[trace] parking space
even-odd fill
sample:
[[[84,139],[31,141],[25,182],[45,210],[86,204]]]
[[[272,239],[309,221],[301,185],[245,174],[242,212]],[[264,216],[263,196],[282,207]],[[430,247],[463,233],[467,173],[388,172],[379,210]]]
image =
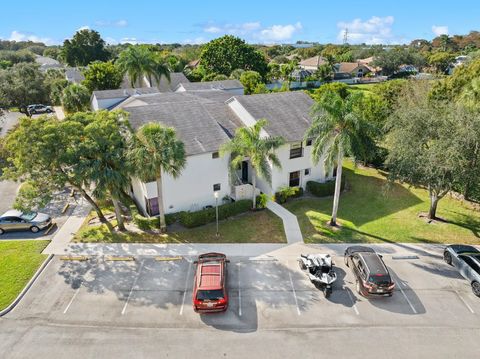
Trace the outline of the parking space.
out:
[[[45,271],[13,312],[9,316],[17,318],[35,317],[62,323],[71,323],[157,327],[194,328],[210,327],[221,330],[248,332],[260,329],[349,326],[388,326],[407,325],[442,326],[478,326],[480,302],[471,292],[467,283],[451,268],[437,258],[425,258],[397,260],[385,255],[385,261],[390,270],[397,285],[393,297],[366,299],[356,293],[353,276],[341,258],[335,258],[338,279],[330,298],[325,298],[322,292],[313,286],[294,260],[251,260],[245,257],[231,257],[228,272],[229,307],[226,313],[215,315],[200,315],[194,312],[191,302],[194,271],[193,258],[165,261],[159,261],[152,257],[140,257],[132,261],[108,261],[101,257],[96,257],[83,261],[63,261],[55,257]]]

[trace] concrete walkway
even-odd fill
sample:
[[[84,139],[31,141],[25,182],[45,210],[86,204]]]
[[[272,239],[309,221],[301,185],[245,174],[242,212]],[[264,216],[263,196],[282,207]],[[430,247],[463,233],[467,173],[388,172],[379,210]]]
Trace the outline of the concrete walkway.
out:
[[[299,242],[303,243],[303,238],[298,222],[297,217],[282,206],[277,203],[272,201],[268,201],[267,208],[275,214],[282,219],[285,232],[288,244],[298,243]]]
[[[91,209],[91,206],[82,197],[70,216],[63,225],[58,231],[52,239],[48,246],[44,249],[43,254],[62,254],[66,252],[66,248],[70,245],[71,240],[76,233],[80,228]]]

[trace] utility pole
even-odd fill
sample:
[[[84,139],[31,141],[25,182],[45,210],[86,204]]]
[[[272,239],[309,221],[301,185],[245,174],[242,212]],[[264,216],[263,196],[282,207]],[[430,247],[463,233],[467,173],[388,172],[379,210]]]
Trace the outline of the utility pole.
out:
[[[343,39],[343,43],[345,46],[348,42],[348,28],[345,28],[344,33]]]

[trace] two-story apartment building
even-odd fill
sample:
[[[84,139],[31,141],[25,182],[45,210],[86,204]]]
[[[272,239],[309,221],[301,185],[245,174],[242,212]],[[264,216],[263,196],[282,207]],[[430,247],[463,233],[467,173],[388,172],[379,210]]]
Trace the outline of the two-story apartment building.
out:
[[[282,186],[300,186],[304,188],[308,180],[323,181],[327,178],[322,161],[315,166],[311,159],[311,141],[303,141],[304,133],[311,124],[310,109],[313,103],[312,99],[302,92],[285,92],[244,96],[221,90],[206,90],[202,88],[189,91],[135,95],[121,102],[115,109],[122,109],[127,112],[133,128],[137,129],[145,123],[158,122],[166,126],[174,127],[180,140],[184,143],[187,157],[187,163],[180,176],[175,179],[165,174],[162,179],[164,199],[164,207],[167,213],[198,210],[215,203],[215,191],[219,198],[229,197],[235,200],[249,198],[253,195],[252,176],[252,169],[247,157],[236,173],[230,173],[229,168],[230,155],[220,156],[220,147],[233,137],[237,128],[252,125],[260,119],[267,118],[268,124],[264,130],[263,136],[282,136],[287,142],[277,153],[282,165],[282,169],[272,168],[272,180],[271,184],[257,177],[257,186],[259,191],[271,195]],[[137,178],[132,178],[131,194],[139,206],[148,215],[158,215],[157,192],[155,182],[144,182]]]

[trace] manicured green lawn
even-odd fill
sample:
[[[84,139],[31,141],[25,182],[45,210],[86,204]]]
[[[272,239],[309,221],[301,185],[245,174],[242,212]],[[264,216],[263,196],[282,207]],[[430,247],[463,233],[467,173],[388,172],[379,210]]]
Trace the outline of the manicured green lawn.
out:
[[[75,236],[74,241],[79,242],[92,242],[115,243],[129,242],[150,243],[286,243],[286,238],[283,229],[282,220],[268,210],[253,212],[244,214],[219,222],[219,230],[220,236],[216,238],[216,224],[212,223],[204,226],[177,232],[170,232],[165,235],[143,232],[131,232],[121,233],[117,232],[111,233],[105,225],[88,226],[87,220]]]
[[[0,310],[8,306],[17,296],[31,278],[47,256],[41,254],[42,250],[47,246],[48,241],[0,241]]]
[[[437,216],[447,221],[446,223],[438,222],[429,224],[423,219],[417,217],[420,212],[427,212],[429,207],[428,196],[426,190],[399,184],[390,184],[386,181],[385,174],[373,169],[354,168],[352,163],[347,163],[344,168],[347,181],[347,192],[341,193],[338,216],[342,229],[333,230],[325,224],[330,219],[332,206],[332,198],[311,198],[297,200],[286,204],[287,208],[297,215],[304,237],[305,242],[315,243],[356,242],[406,242],[429,243],[480,243],[480,212],[474,210],[470,204],[446,197],[439,202]]]

